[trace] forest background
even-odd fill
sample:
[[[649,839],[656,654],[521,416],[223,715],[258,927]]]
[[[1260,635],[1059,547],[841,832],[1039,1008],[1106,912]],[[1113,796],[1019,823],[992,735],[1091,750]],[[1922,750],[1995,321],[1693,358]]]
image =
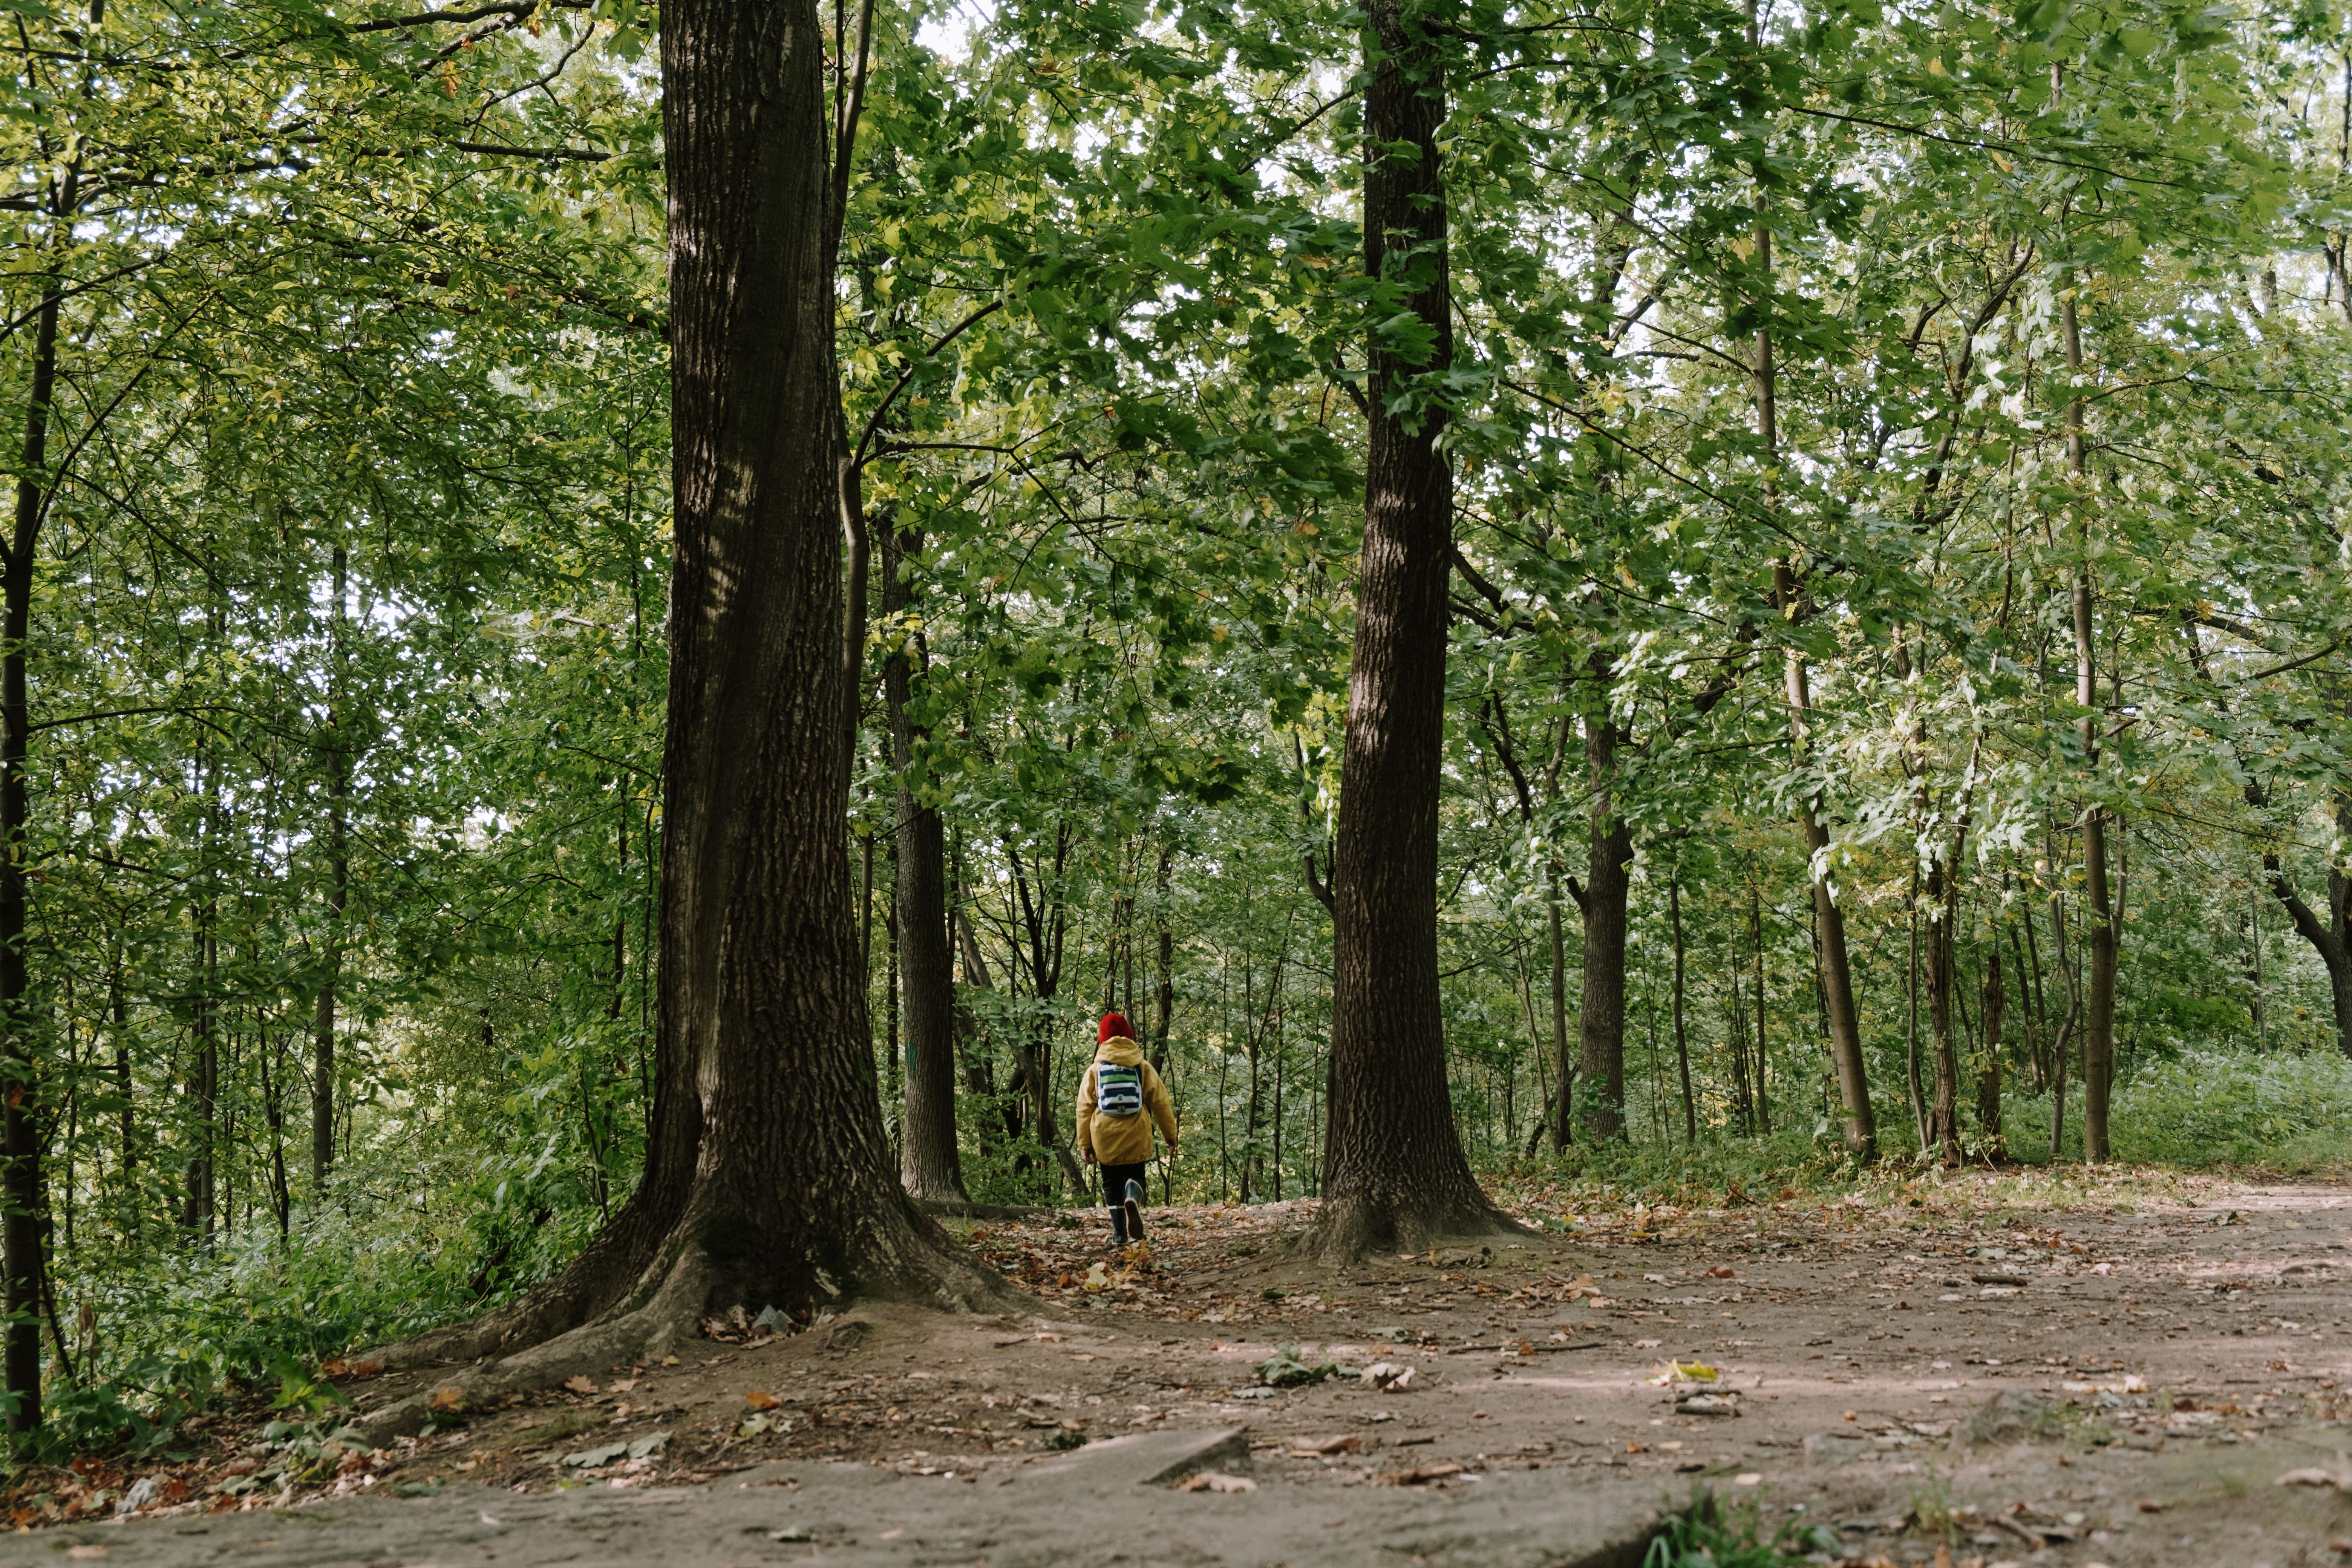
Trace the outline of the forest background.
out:
[[[1451,243],[1403,262],[1452,285],[1450,368],[1402,395],[1442,410],[1456,506],[1438,883],[1444,1024],[1454,1122],[1482,1174],[1577,1178],[1614,1194],[1852,1177],[1880,1160],[2335,1161],[2352,1100],[2345,395],[2352,384],[2352,31],[2326,6],[1601,4],[1423,6],[1453,95],[1441,136]],[[0,432],[16,508],[0,565],[0,1008],[9,1021],[4,1167],[55,1415],[70,1434],[493,1307],[556,1272],[628,1195],[643,1164],[654,1044],[670,476],[658,18],[629,0],[451,7],[7,3],[9,190],[0,194]],[[937,10],[879,0],[830,19],[835,90],[869,58],[835,294],[848,436],[872,540],[850,551],[854,808],[842,832],[874,1021],[874,1082],[911,1189],[940,1201],[1083,1203],[1066,1110],[1100,1010],[1126,1011],[1176,1093],[1188,1158],[1154,1173],[1160,1200],[1276,1201],[1319,1192],[1331,1012],[1330,865],[1363,493],[1368,348],[1425,363],[1432,329],[1362,258],[1362,16],[1332,5],[1048,4]]]

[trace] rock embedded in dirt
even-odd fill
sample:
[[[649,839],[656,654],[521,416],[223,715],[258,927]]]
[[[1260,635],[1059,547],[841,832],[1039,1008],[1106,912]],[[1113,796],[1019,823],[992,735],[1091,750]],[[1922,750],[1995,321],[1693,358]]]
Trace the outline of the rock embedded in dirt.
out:
[[[2048,1432],[2057,1418],[2050,1406],[2030,1395],[2017,1390],[2002,1390],[1972,1413],[1968,1423],[1970,1438],[1978,1443],[2002,1443],[2021,1441]]]

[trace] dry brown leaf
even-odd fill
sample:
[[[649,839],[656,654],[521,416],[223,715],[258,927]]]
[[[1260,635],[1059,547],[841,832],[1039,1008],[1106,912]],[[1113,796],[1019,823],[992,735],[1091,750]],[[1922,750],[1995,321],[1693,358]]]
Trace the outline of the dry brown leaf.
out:
[[[1293,1437],[1292,1444],[1293,1452],[1307,1455],[1331,1455],[1345,1452],[1359,1452],[1363,1445],[1360,1436],[1350,1434],[1318,1438],[1307,1436]]]
[[[594,1381],[583,1374],[576,1374],[563,1382],[562,1386],[568,1391],[590,1395],[599,1391]]]
[[[435,1412],[452,1413],[463,1409],[465,1403],[463,1391],[455,1384],[447,1384],[435,1391],[428,1400],[428,1407]]]
[[[1222,1493],[1241,1493],[1256,1491],[1258,1483],[1254,1479],[1214,1471],[1202,1471],[1185,1479],[1177,1489],[1188,1492],[1209,1491]]]
[[[638,1380],[631,1378],[614,1380],[609,1386],[609,1392],[625,1393],[634,1391],[637,1386]]]
[[[753,1389],[745,1394],[745,1403],[755,1411],[763,1411],[776,1408],[782,1402],[778,1397],[761,1390]]]
[[[1465,1473],[1465,1467],[1457,1463],[1444,1462],[1436,1464],[1388,1474],[1381,1478],[1382,1483],[1390,1485],[1418,1485]]]

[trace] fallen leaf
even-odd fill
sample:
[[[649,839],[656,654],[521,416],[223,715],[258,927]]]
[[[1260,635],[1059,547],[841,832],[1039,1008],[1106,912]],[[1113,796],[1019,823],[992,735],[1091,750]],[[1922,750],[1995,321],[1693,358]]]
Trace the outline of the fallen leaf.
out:
[[[578,1394],[592,1394],[598,1391],[595,1382],[583,1374],[577,1374],[564,1381],[562,1386],[565,1389]]]
[[[463,1391],[456,1384],[447,1384],[435,1391],[428,1400],[428,1406],[432,1411],[443,1413],[453,1413],[463,1409],[465,1402]]]
[[[1365,1368],[1360,1377],[1362,1384],[1376,1391],[1401,1392],[1408,1391],[1412,1386],[1414,1376],[1413,1367],[1381,1361]]]
[[[2280,1486],[2343,1487],[2348,1479],[2336,1470],[2322,1466],[2292,1470],[2278,1477],[2274,1484]]]
[[[82,1544],[69,1547],[66,1554],[68,1558],[77,1560],[103,1558],[108,1554],[110,1548],[104,1544]]]
[[[634,1391],[638,1386],[638,1380],[635,1378],[617,1379],[610,1384],[609,1392],[625,1393]]]
[[[1383,1475],[1381,1479],[1382,1485],[1418,1485],[1465,1473],[1465,1467],[1457,1463],[1443,1462],[1437,1464]]]
[[[764,1391],[754,1389],[746,1393],[745,1402],[752,1410],[762,1411],[776,1408],[782,1402],[779,1398]]]
[[[1735,1270],[1727,1267],[1715,1265],[1705,1271],[1706,1277],[1717,1279],[1735,1279]]]
[[[1257,1490],[1257,1483],[1254,1479],[1214,1471],[1202,1471],[1186,1479],[1176,1489],[1187,1492],[1244,1493]]]
[[[1292,1448],[1295,1453],[1311,1455],[1328,1455],[1361,1450],[1362,1441],[1360,1436],[1353,1434],[1319,1438],[1303,1436],[1292,1438]]]

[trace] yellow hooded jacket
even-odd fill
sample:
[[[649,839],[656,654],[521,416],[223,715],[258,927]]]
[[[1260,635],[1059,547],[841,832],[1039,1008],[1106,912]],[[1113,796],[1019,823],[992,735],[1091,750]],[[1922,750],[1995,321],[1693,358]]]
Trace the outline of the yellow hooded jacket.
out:
[[[1091,1065],[1082,1075],[1076,1108],[1077,1139],[1081,1154],[1107,1165],[1148,1163],[1153,1154],[1151,1122],[1156,1121],[1164,1139],[1172,1146],[1179,1142],[1171,1095],[1154,1068],[1143,1057],[1135,1040],[1116,1036],[1099,1044],[1095,1062],[1139,1067],[1146,1113],[1119,1118],[1097,1112],[1096,1074]]]

